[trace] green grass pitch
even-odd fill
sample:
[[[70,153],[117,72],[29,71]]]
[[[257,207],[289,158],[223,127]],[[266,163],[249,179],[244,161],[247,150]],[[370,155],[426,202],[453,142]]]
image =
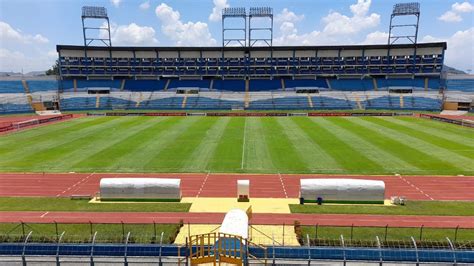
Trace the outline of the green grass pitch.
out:
[[[425,174],[474,175],[474,131],[468,128],[412,117],[86,117],[78,119],[0,136],[0,172],[16,171],[51,172],[214,172],[283,173],[400,174]]]

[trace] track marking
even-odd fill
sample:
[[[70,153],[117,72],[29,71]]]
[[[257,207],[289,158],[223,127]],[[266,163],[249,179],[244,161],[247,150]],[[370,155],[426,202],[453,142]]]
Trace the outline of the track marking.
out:
[[[203,188],[205,185],[210,174],[210,171],[209,171],[206,176],[202,183],[200,188],[196,196],[196,198],[199,197],[203,189]]]
[[[289,198],[288,197],[285,185],[283,181],[282,177],[280,173],[278,173],[278,176],[280,180],[282,188],[284,192],[285,196],[285,198]]]
[[[246,131],[247,123],[247,118],[245,118],[244,123],[244,130],[243,143],[242,148],[241,165],[241,169],[245,168],[244,167],[245,152],[246,138],[246,133],[247,129]]]
[[[412,187],[414,188],[419,192],[431,200],[434,200],[434,198],[433,198],[418,187],[416,186],[412,183],[407,180],[403,177],[401,175],[397,174],[396,176],[397,176],[402,180]]]
[[[59,197],[69,191],[82,183],[86,181],[92,176],[96,173],[94,172],[80,180],[71,186],[64,190],[60,193],[55,196],[58,197]]]
[[[49,211],[44,213],[40,216],[40,218],[44,218],[48,213],[49,215]]]

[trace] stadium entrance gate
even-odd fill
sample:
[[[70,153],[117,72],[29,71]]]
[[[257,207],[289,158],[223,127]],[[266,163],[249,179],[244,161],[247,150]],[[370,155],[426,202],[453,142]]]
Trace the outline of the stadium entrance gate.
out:
[[[199,265],[203,264],[212,265],[230,264],[235,265],[248,265],[249,259],[254,260],[258,260],[261,264],[266,265],[267,263],[267,251],[265,247],[251,242],[239,236],[223,233],[218,233],[215,232],[211,233],[189,236],[186,241],[187,245],[189,261],[191,265]],[[258,257],[251,254],[251,249],[260,254]]]

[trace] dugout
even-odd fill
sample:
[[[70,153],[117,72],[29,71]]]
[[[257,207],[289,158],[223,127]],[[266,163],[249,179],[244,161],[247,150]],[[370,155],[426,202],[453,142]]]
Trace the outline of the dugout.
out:
[[[302,203],[308,202],[309,203],[320,201],[324,203],[349,203],[356,204],[354,203],[371,204],[383,204],[385,197],[385,184],[383,181],[375,180],[351,179],[300,179],[300,199]]]
[[[177,202],[181,200],[181,179],[161,178],[128,178],[102,178],[100,181],[100,201],[164,201]]]

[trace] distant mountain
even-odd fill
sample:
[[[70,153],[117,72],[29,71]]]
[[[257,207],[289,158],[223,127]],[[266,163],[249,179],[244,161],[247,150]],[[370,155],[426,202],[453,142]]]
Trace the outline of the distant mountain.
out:
[[[47,71],[31,71],[33,72],[29,72],[24,75],[26,76],[43,76],[47,75],[44,73]]]
[[[21,76],[21,73],[17,72],[13,72],[9,71],[11,72],[0,72],[0,77],[16,76]]]
[[[466,72],[456,69],[452,67],[450,67],[446,65],[444,65],[442,71],[447,73],[448,74],[467,74]]]

